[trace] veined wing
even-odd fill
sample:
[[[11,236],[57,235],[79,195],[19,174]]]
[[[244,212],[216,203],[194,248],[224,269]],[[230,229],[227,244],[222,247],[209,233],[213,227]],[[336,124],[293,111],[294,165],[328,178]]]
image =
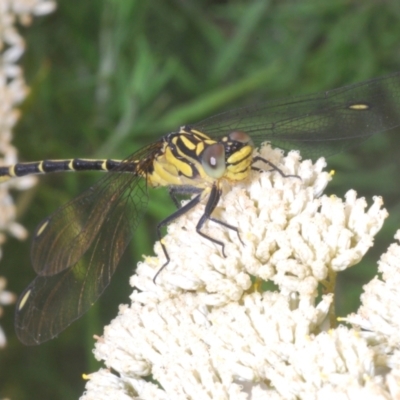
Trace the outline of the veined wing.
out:
[[[125,223],[129,224],[126,241],[129,242],[132,235],[144,213],[148,202],[148,196],[145,184],[141,183],[146,168],[160,149],[162,142],[157,142],[135,153],[122,162],[120,166],[108,173],[94,185],[72,200],[59,208],[51,215],[43,220],[38,226],[33,237],[31,249],[31,262],[38,275],[49,276],[59,273],[77,263],[96,239],[104,231],[104,240],[112,239],[115,234],[116,227],[111,223],[111,219],[125,213],[131,217]],[[133,160],[144,160],[137,168]]]
[[[257,147],[264,141],[270,141],[274,146],[287,150],[300,150],[303,157],[309,157],[313,158],[332,155],[358,144],[372,135],[400,126],[400,72],[383,77],[329,91],[309,95],[286,98],[258,105],[241,108],[223,113],[207,119],[191,126],[204,132],[212,137],[221,137],[232,131],[238,130],[243,131],[250,135]]]
[[[108,174],[95,185],[80,196],[55,212],[50,218],[46,219],[47,225],[32,246],[32,250],[35,257],[35,263],[41,262],[45,263],[43,270],[37,263],[34,268],[41,272],[20,296],[16,309],[15,326],[19,340],[28,345],[39,344],[54,337],[87,311],[107,287],[116,268],[147,206],[148,198],[146,180],[129,171],[128,163],[138,159],[148,159],[148,164],[159,149],[160,144],[156,143],[131,156],[121,168],[114,172]]]

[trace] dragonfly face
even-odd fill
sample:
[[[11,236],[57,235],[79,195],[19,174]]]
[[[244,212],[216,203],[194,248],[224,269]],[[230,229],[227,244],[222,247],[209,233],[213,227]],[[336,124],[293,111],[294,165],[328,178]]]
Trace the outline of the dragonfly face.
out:
[[[146,209],[148,201],[147,186],[169,186],[172,198],[179,207],[175,195],[195,195],[189,202],[159,224],[157,233],[161,237],[160,228],[187,212],[202,200],[206,201],[204,213],[197,226],[197,232],[220,247],[224,254],[224,244],[201,232],[202,227],[209,218],[229,229],[238,230],[232,225],[211,217],[221,195],[220,183],[225,179],[233,184],[246,178],[251,170],[253,161],[252,155],[253,147],[267,141],[285,150],[299,149],[303,157],[329,156],[359,143],[374,134],[400,126],[400,72],[384,77],[326,92],[280,100],[235,110],[212,117],[195,125],[182,127],[179,132],[169,134],[124,160],[94,160],[78,159],[22,163],[9,167],[0,167],[0,176],[4,179],[35,173],[66,171],[100,170],[110,172],[92,187],[59,209],[39,224],[32,241],[31,258],[37,277],[21,295],[16,308],[15,326],[18,337],[24,344],[38,344],[54,337],[85,312],[101,294],[109,282]],[[165,267],[169,260],[167,249],[162,244],[166,259]]]

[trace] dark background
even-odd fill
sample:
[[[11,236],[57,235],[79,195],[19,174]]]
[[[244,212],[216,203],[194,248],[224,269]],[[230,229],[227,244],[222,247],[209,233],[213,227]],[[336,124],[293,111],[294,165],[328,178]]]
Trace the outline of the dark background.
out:
[[[335,88],[400,70],[400,2],[371,0],[238,1],[148,0],[69,0],[58,2],[58,10],[51,15],[36,19],[29,29],[20,28],[27,42],[27,50],[22,61],[31,94],[22,107],[23,117],[16,130],[14,142],[23,162],[49,158],[92,157],[122,158],[177,127],[234,107],[287,96]],[[0,352],[0,398],[23,399],[77,399],[85,387],[81,375],[95,371],[100,366],[92,359],[93,334],[102,334],[102,328],[117,312],[118,303],[127,303],[130,290],[127,280],[142,254],[152,254],[156,222],[174,210],[165,190],[153,191],[148,212],[110,286],[93,309],[54,340],[37,347],[26,347],[17,340],[13,328],[13,307],[6,307],[1,323],[8,337],[8,347]],[[399,187],[400,160],[399,131],[377,135],[355,150],[329,159],[328,169],[336,169],[336,174],[326,193],[341,196],[352,187],[368,199],[381,194],[391,215],[377,238],[375,246],[361,263],[339,276],[336,299],[339,316],[356,310],[361,287],[376,273],[376,262],[393,238],[400,221],[400,191]],[[70,173],[43,177],[33,190],[16,194],[20,220],[31,233],[39,221],[92,184],[99,175]],[[29,262],[29,240],[22,243],[11,238],[4,247],[4,254],[0,264],[0,275],[8,277],[8,290],[19,293],[35,276]]]

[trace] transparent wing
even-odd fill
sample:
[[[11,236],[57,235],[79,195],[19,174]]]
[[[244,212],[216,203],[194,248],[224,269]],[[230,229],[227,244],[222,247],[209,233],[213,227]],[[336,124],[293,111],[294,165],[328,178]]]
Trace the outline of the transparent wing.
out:
[[[36,238],[32,246],[32,251],[35,269],[40,272],[38,276],[21,295],[16,306],[15,325],[17,335],[22,342],[28,345],[41,343],[54,337],[89,309],[108,285],[119,261],[147,207],[148,199],[146,181],[125,166],[109,174],[81,195],[57,210],[54,214],[45,220],[44,227]],[[148,158],[149,162],[159,149],[159,144],[154,144],[126,159],[128,165],[130,161]],[[39,263],[43,262],[44,269]]]
[[[359,143],[374,134],[388,130],[400,125],[400,73],[398,72],[387,76],[333,90],[305,96],[293,97],[237,109],[211,117],[192,126],[216,138],[223,136],[234,130],[242,130],[251,136],[256,146],[266,141],[270,141],[274,146],[287,150],[300,150],[303,157],[315,158],[321,156],[328,156],[342,151]]]
[[[123,162],[120,167],[107,174],[94,185],[77,197],[59,208],[51,215],[42,221],[38,226],[33,237],[31,248],[31,261],[34,269],[38,275],[49,276],[56,274],[76,264],[87,251],[98,235],[103,235],[100,231],[104,231],[104,240],[114,237],[116,227],[109,221],[119,213],[130,213],[129,225],[131,229],[127,233],[129,241],[145,211],[148,200],[147,190],[144,185],[140,183],[145,170],[161,147],[163,142],[157,142],[132,155]],[[143,160],[139,167],[134,167],[133,160]]]

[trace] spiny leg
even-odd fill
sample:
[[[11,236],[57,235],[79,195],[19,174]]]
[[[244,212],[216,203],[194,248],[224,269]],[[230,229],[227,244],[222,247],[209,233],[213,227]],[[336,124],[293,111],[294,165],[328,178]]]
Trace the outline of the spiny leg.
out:
[[[214,211],[220,199],[221,191],[214,185],[212,188],[203,214],[196,226],[196,232],[206,239],[222,247],[222,255],[226,257],[224,249],[225,245],[223,242],[209,236],[202,232],[201,229],[206,221],[210,220],[236,232],[242,244],[244,244],[239,234],[238,228],[227,223],[211,217],[212,212]],[[170,262],[170,258],[165,245],[162,243],[161,230],[162,227],[167,225],[176,219],[182,216],[196,206],[200,201],[201,197],[201,193],[200,193],[188,203],[181,207],[174,213],[159,223],[157,227],[157,235],[162,247],[164,253],[167,260],[157,272],[152,280],[155,284],[158,276],[161,272]],[[170,191],[171,196],[174,200],[173,196],[177,193],[186,194],[189,192],[176,190],[177,191]],[[193,190],[192,193],[196,193]]]
[[[157,225],[157,236],[159,240],[166,258],[166,261],[154,276],[153,281],[155,283],[157,278],[160,273],[170,262],[170,258],[168,253],[166,247],[162,241],[161,228],[167,225],[176,219],[182,216],[193,208],[199,203],[201,198],[201,194],[199,194],[191,200],[186,204],[182,206],[175,212],[166,218]]]
[[[196,226],[196,231],[198,234],[214,243],[220,245],[222,248],[222,253],[224,257],[226,257],[224,249],[225,245],[223,242],[209,236],[202,232],[201,233],[201,229],[204,225],[207,220],[211,219],[211,215],[217,206],[220,199],[221,194],[221,190],[216,187],[216,185],[213,185],[207,202],[205,208],[204,212],[202,216],[198,222]],[[223,223],[221,224],[230,228],[231,226],[227,224]],[[214,221],[219,223],[223,221],[216,220]],[[237,228],[232,227],[233,229],[237,231]]]
[[[210,216],[208,219],[209,220],[221,225],[236,232],[238,238],[242,245],[245,245],[241,238],[238,228],[225,222],[218,219],[214,218]]]
[[[205,210],[196,227],[196,232],[205,238],[216,244],[221,245],[222,249],[223,256],[226,257],[225,250],[224,252],[225,245],[223,242],[209,236],[200,231],[206,221],[210,220],[223,226],[236,232],[241,243],[244,245],[243,241],[242,241],[237,227],[236,227],[218,219],[211,217],[211,215],[217,206],[219,202],[221,195],[221,191],[215,184],[213,186],[206,205]]]
[[[253,158],[253,164],[258,161],[260,161],[270,166],[272,169],[273,170],[279,173],[282,177],[287,178],[293,177],[301,180],[301,178],[299,175],[291,174],[286,174],[278,167],[274,164],[268,160],[263,158],[264,157],[257,156]],[[263,172],[264,170],[261,169],[253,166],[252,165],[251,169],[259,172]]]
[[[172,200],[177,208],[178,209],[179,209],[183,206],[181,204],[178,200],[176,196],[177,195],[181,194],[182,195],[187,195],[192,194],[201,193],[201,189],[200,189],[193,187],[170,187],[169,189],[169,193]],[[237,227],[236,227],[218,219],[214,218],[210,216],[208,219],[223,226],[236,232],[241,243],[242,243],[243,246],[244,244],[241,238],[238,230]]]
[[[169,194],[171,198],[177,209],[180,209],[182,206],[181,202],[178,200],[177,195],[181,195],[185,196],[202,193],[202,189],[196,188],[197,187],[183,186],[171,186],[173,187],[169,187]]]

